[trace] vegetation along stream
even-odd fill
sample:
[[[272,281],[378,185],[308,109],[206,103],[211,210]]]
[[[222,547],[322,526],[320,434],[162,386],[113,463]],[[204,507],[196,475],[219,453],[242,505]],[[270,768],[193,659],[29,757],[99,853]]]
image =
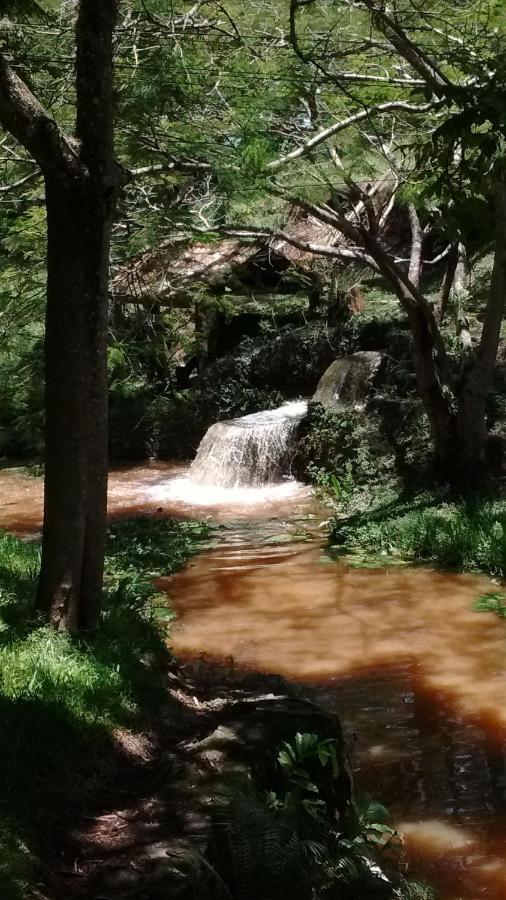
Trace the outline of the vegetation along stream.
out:
[[[337,714],[346,728],[353,759],[357,792],[366,792],[385,801],[404,840],[412,869],[439,889],[442,900],[503,900],[506,890],[506,812],[503,744],[506,738],[506,628],[497,616],[472,610],[478,596],[492,593],[498,586],[484,575],[450,573],[401,563],[361,568],[348,558],[333,555],[322,534],[321,522],[327,511],[305,485],[279,474],[295,417],[301,417],[305,404],[292,404],[271,413],[263,413],[210,429],[192,467],[159,463],[118,469],[110,475],[109,514],[111,518],[205,516],[212,520],[211,545],[178,573],[157,579],[156,587],[167,594],[179,617],[170,634],[170,644],[179,658],[193,660],[203,656],[225,665],[283,675],[293,681],[313,684],[321,706]],[[10,530],[35,533],[41,524],[41,481],[10,469],[0,474],[3,503],[1,526]]]
[[[0,0],[0,900],[506,900],[506,1],[492,0]]]

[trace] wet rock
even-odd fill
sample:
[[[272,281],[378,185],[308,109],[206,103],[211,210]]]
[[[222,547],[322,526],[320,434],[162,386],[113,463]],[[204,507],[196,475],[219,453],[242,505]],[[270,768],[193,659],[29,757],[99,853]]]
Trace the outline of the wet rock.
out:
[[[347,406],[361,408],[377,376],[385,356],[378,351],[360,351],[348,356],[335,360],[328,368],[323,375],[312,398],[313,402],[318,403],[329,409]]]

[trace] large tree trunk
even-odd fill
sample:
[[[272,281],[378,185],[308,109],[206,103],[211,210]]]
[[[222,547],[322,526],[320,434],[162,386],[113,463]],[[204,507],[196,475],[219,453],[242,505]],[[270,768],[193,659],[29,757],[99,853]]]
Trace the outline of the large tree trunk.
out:
[[[46,363],[46,460],[43,545],[38,597],[38,607],[48,613],[52,622],[68,628],[90,627],[95,624],[100,604],[103,568],[107,481],[107,375],[106,371],[108,266],[110,231],[113,209],[109,190],[87,178],[75,178],[59,174],[46,178],[46,199],[48,219],[48,276],[45,355]]]
[[[45,174],[47,218],[47,265],[48,275],[45,353],[46,369],[46,466],[42,560],[37,603],[56,626],[72,629],[93,627],[97,621],[101,603],[107,504],[107,449],[108,427],[107,394],[107,300],[110,236],[116,197],[123,174],[114,159],[113,102],[113,36],[119,0],[80,0],[76,25],[76,116],[75,141],[60,141],[69,153],[70,160],[51,159],[42,166]]]

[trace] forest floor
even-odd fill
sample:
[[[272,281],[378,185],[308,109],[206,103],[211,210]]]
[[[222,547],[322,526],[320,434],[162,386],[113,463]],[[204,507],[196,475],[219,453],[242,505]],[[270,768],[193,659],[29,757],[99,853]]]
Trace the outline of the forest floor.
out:
[[[307,728],[339,734],[339,723],[333,723],[308,700],[300,698],[278,678],[257,675],[246,675],[202,661],[182,668],[175,663],[167,673],[166,704],[151,729],[137,734],[119,729],[111,735],[117,751],[110,759],[108,775],[95,789],[90,807],[65,820],[66,833],[59,860],[46,859],[40,871],[42,884],[38,899],[115,900],[132,897],[138,900],[183,896],[187,898],[212,895],[213,877],[204,862],[212,829],[213,810],[218,799],[230,798],[235,790],[244,789],[252,775],[260,777],[260,768],[274,762],[279,741]]]

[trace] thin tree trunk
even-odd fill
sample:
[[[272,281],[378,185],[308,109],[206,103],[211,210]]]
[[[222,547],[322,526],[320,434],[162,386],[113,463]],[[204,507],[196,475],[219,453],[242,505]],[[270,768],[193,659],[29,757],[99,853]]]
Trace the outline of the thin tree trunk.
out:
[[[412,349],[418,388],[429,422],[433,443],[436,468],[442,473],[452,474],[452,462],[455,458],[455,443],[456,439],[455,418],[453,407],[453,374],[435,318],[432,307],[414,283],[395,264],[378,242],[367,233],[363,238],[368,251],[375,261],[380,271],[393,287],[409,320],[412,339]],[[416,227],[416,221],[412,221],[415,231],[410,263],[414,275],[421,264],[421,234]]]
[[[442,326],[444,322],[452,289],[454,282],[459,257],[458,250],[458,245],[454,243],[449,254],[441,287],[440,296],[435,311],[436,320],[439,326]]]
[[[459,400],[457,422],[458,439],[463,469],[471,477],[478,478],[484,467],[487,435],[486,418],[486,401],[492,382],[506,300],[506,185],[501,179],[496,186],[495,201],[496,237],[494,260],[487,307],[480,344],[474,361],[465,361],[458,392]]]
[[[412,338],[413,355],[419,392],[429,421],[434,448],[435,467],[441,474],[451,476],[455,458],[456,444],[455,418],[452,406],[451,378],[445,367],[439,367],[433,336],[419,307],[414,307],[408,313]]]

